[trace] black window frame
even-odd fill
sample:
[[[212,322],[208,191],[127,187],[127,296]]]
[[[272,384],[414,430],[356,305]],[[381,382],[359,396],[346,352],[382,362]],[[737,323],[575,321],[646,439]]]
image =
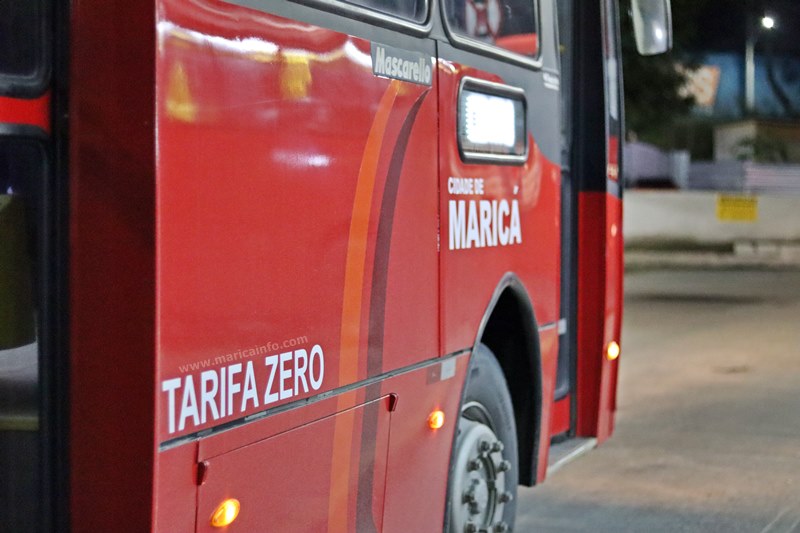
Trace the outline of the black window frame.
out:
[[[538,46],[536,56],[528,56],[517,53],[497,45],[472,38],[459,32],[457,28],[453,28],[449,20],[446,0],[440,0],[440,13],[445,31],[451,43],[458,48],[479,53],[493,58],[498,59],[535,70],[540,70],[543,65],[543,44],[541,38],[542,33],[541,14],[541,0],[530,0],[533,4],[533,12],[535,16],[535,32],[538,37]]]
[[[291,0],[297,4],[303,5],[380,27],[398,31],[421,38],[429,36],[433,27],[433,10],[434,0],[424,0],[424,16],[422,21],[409,20],[398,15],[384,12],[354,2],[342,0]]]
[[[457,124],[456,133],[460,157],[463,162],[473,164],[486,164],[522,166],[527,162],[530,152],[530,145],[528,137],[528,105],[526,95],[523,89],[500,83],[492,82],[469,76],[465,76],[460,80],[457,101]],[[475,151],[467,149],[463,146],[461,131],[463,93],[465,89],[473,92],[506,98],[519,101],[522,105],[524,151],[520,154],[505,154]]]
[[[38,462],[35,480],[37,516],[31,517],[30,525],[37,531],[51,531],[53,522],[53,507],[61,488],[53,485],[60,474],[54,473],[59,457],[62,452],[57,446],[64,443],[63,427],[56,420],[63,420],[61,412],[66,409],[64,391],[57,382],[62,379],[64,342],[59,333],[63,318],[59,303],[64,301],[63,291],[66,274],[62,269],[66,255],[56,240],[54,229],[60,216],[56,212],[56,200],[53,175],[53,152],[49,134],[37,126],[10,124],[0,124],[0,142],[25,143],[34,148],[42,159],[36,178],[34,205],[34,220],[37,230],[35,240],[37,271],[32,288],[37,318],[37,358],[36,413],[37,425],[36,432]]]
[[[52,46],[51,23],[52,18],[50,1],[45,0],[19,0],[29,2],[35,2],[39,10],[37,14],[39,35],[36,41],[39,46],[37,62],[32,74],[28,76],[22,76],[0,72],[0,96],[23,98],[36,98],[42,96],[49,88],[51,72],[51,50]]]

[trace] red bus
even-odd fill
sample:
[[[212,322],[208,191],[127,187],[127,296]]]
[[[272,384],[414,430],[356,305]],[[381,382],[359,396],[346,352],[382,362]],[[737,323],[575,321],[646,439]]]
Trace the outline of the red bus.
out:
[[[517,486],[543,482],[554,445],[604,441],[613,431],[622,299],[620,147],[622,116],[616,3],[540,0],[158,0],[154,2],[5,0],[0,1],[0,500],[3,531],[496,532],[513,530]],[[658,52],[670,44],[666,0],[638,0],[633,12],[644,51]]]

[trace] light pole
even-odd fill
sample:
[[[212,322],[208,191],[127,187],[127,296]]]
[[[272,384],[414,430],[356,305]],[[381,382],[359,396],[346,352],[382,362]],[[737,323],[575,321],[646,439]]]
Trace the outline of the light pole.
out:
[[[745,107],[748,114],[754,114],[755,110],[755,45],[759,35],[760,27],[766,30],[772,30],[776,25],[776,21],[774,17],[767,15],[761,17],[759,29],[752,21],[752,16],[748,14],[747,27],[747,35],[745,51]]]

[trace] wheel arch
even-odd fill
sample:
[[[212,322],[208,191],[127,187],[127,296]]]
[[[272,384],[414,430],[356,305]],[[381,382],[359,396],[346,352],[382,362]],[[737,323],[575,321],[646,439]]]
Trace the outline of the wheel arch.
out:
[[[534,485],[537,479],[538,457],[541,429],[542,383],[541,354],[537,324],[530,296],[519,278],[510,272],[505,274],[496,287],[481,321],[473,349],[482,343],[488,346],[497,357],[506,379],[514,408],[518,439],[519,461],[519,483],[528,486]]]

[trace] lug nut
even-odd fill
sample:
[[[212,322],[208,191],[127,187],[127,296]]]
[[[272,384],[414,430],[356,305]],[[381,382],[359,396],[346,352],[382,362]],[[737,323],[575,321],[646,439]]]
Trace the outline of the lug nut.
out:
[[[482,452],[488,452],[492,449],[492,445],[487,441],[484,440],[480,442],[479,446],[479,450]]]
[[[474,493],[471,489],[470,491],[464,492],[462,496],[462,503],[467,503],[474,502],[476,498]]]
[[[509,530],[508,525],[504,522],[500,522],[494,526],[494,533],[507,533]]]
[[[511,467],[511,463],[507,460],[502,460],[498,466],[498,468],[501,472],[505,472],[509,471]]]
[[[502,503],[507,503],[513,500],[513,496],[510,492],[506,491],[506,492],[501,493],[498,497],[499,502]]]
[[[464,532],[467,533],[478,533],[478,529],[477,525],[471,522],[467,522],[464,527]]]
[[[493,443],[492,447],[492,451],[495,452],[501,452],[504,450],[504,446],[502,442],[501,441],[497,441]]]
[[[475,471],[480,469],[481,467],[481,463],[479,460],[475,459],[470,461],[469,462],[467,466],[468,471]]]

